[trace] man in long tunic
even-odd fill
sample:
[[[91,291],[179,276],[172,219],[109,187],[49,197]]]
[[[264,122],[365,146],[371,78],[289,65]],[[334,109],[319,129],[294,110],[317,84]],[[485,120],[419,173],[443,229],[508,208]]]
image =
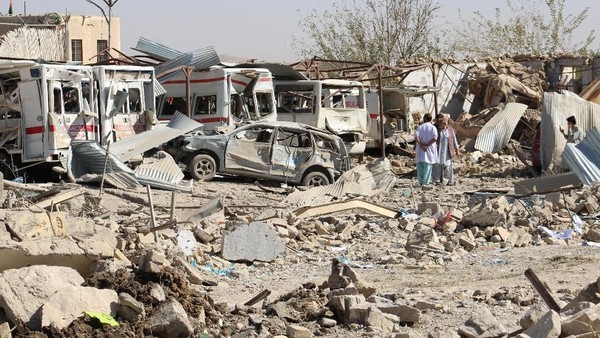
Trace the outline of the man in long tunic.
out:
[[[434,164],[433,171],[433,179],[436,184],[443,184],[446,179],[449,186],[454,184],[452,157],[460,157],[459,148],[455,130],[448,123],[448,116],[443,116],[439,124],[440,128],[437,141],[438,143],[438,160],[436,164]]]
[[[435,126],[431,123],[432,119],[432,115],[428,113],[423,116],[423,122],[417,129],[415,134],[416,144],[417,175],[419,184],[423,186],[431,183],[432,166],[437,162],[438,156],[437,146],[436,143],[438,135]]]

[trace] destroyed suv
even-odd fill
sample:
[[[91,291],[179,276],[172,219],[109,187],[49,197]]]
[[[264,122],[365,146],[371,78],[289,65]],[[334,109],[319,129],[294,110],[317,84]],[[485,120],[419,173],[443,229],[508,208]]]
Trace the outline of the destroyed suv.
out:
[[[343,172],[350,168],[350,160],[342,139],[327,131],[294,122],[262,122],[243,126],[224,134],[211,135],[193,134],[184,135],[168,143],[165,148],[180,164],[184,165],[195,180],[210,180],[218,173],[244,176],[310,186],[318,186],[330,184]]]

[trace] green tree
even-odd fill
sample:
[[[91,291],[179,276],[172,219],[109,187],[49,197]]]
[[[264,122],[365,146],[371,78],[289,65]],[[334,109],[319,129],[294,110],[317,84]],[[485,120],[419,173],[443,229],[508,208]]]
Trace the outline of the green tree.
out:
[[[396,64],[398,60],[430,54],[436,51],[436,43],[434,35],[435,27],[433,23],[440,6],[432,0],[369,0],[363,1],[335,0],[331,9],[321,12],[315,9],[298,23],[304,32],[304,39],[294,37],[292,48],[296,49],[298,55],[303,58],[317,56],[328,59],[354,61],[372,63]]]
[[[539,55],[556,52],[573,51],[586,52],[595,38],[593,29],[583,41],[573,41],[573,34],[588,17],[589,7],[576,14],[565,14],[565,0],[539,0],[520,2],[516,3],[510,0],[506,0],[508,14],[504,16],[499,8],[495,8],[495,14],[494,18],[488,18],[480,11],[473,12],[473,18],[466,19],[459,10],[461,25],[455,27],[450,49],[460,56],[487,57],[493,57],[507,54],[508,55],[528,54]]]

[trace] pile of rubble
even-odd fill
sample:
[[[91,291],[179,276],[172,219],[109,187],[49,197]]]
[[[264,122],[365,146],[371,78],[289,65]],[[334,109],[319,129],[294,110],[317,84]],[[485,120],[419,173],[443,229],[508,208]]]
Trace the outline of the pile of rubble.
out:
[[[509,332],[504,325],[497,320],[487,307],[478,307],[470,319],[454,333],[450,331],[446,331],[447,337],[497,337],[514,336],[522,338],[535,337],[565,337],[569,336],[584,337],[597,337],[600,330],[600,276],[597,281],[581,291],[574,300],[559,306],[548,292],[547,304],[539,302],[530,308],[519,322],[521,328],[513,332]]]
[[[397,333],[410,338],[430,311],[446,313],[448,304],[427,297],[378,292],[376,287],[358,274],[361,259],[381,267],[398,266],[426,269],[468,261],[475,251],[554,245],[596,245],[600,240],[600,228],[594,217],[599,211],[600,190],[592,188],[521,197],[498,188],[495,192],[465,192],[456,187],[416,188],[389,175],[395,162],[378,161],[357,167],[333,185],[305,190],[255,186],[258,191],[268,191],[271,197],[285,195],[284,199],[270,205],[225,203],[218,189],[203,189],[201,205],[179,206],[174,193],[154,202],[151,191],[105,189],[99,198],[97,189],[68,184],[30,185],[7,182],[6,207],[1,213],[0,251],[5,258],[0,265],[0,306],[6,314],[0,332],[15,331],[23,335],[45,334],[52,337],[84,335],[182,337],[193,335],[241,337],[279,335],[291,337],[335,336],[364,331],[376,335]],[[246,302],[216,302],[211,293],[227,280],[248,281],[254,270],[269,264],[300,264],[332,259],[331,272],[325,283],[298,282],[298,288],[269,301],[270,290],[264,290]],[[502,336],[508,333],[483,306],[463,327],[448,329],[454,334],[477,336],[484,332]],[[597,308],[578,298],[579,306],[565,307],[559,315],[563,333],[591,317],[588,325],[594,325]],[[488,298],[485,293],[473,294],[473,299],[489,305],[509,301],[522,307],[536,304],[536,298],[517,290],[505,289]],[[515,167],[514,156],[471,153],[462,160],[483,167]],[[522,328],[528,335],[551,319],[555,328],[557,311],[542,318],[534,317]],[[397,195],[392,198],[387,194],[393,186]],[[450,204],[432,196],[447,196]]]
[[[481,98],[485,108],[497,107],[501,102],[517,102],[526,101],[531,108],[538,108],[541,102],[543,92],[548,89],[548,85],[545,74],[540,70],[535,70],[510,60],[497,59],[488,61],[486,68],[473,67],[468,70],[471,76],[469,83],[469,92],[472,94]]]

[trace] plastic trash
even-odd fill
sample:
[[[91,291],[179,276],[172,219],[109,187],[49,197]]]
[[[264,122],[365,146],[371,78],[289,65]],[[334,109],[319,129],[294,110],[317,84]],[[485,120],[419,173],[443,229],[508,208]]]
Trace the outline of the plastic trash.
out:
[[[91,318],[97,319],[101,324],[106,325],[115,326],[119,326],[119,324],[113,317],[108,314],[95,312],[91,311],[84,311],[83,313]]]
[[[545,234],[550,237],[557,239],[572,239],[573,233],[572,229],[566,229],[562,231],[558,232],[551,230],[546,227],[542,226],[538,226],[537,230]]]
[[[178,233],[177,238],[177,243],[178,245],[186,256],[190,256],[194,254],[196,250],[198,244],[193,233],[188,230],[183,230]]]
[[[205,270],[210,271],[218,275],[223,276],[230,278],[233,278],[233,273],[234,267],[233,263],[228,269],[218,269],[214,268],[210,262],[207,262],[206,267],[205,265]]]
[[[370,264],[366,264],[366,265],[352,262],[348,259],[342,256],[339,256],[338,259],[343,263],[351,267],[356,267],[364,269],[369,269],[374,268],[374,265]]]
[[[573,227],[576,232],[581,235],[583,232],[583,222],[580,217],[576,214],[573,214],[572,218],[573,222]]]

